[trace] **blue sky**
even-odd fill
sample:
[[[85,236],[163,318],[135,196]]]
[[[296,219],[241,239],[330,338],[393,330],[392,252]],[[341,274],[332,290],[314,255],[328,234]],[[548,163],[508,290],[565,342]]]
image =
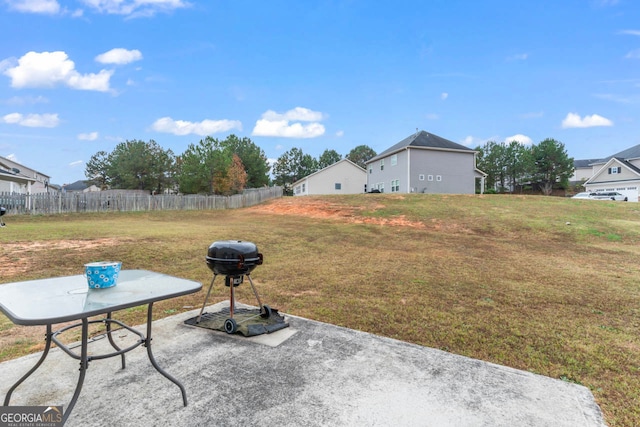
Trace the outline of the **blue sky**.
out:
[[[51,183],[64,184],[84,178],[85,163],[99,150],[110,152],[122,140],[152,140],[178,154],[207,135],[222,139],[231,133],[251,138],[273,160],[295,146],[316,157],[329,148],[345,156],[355,146],[366,144],[378,153],[420,129],[473,148],[490,140],[500,142],[516,139],[525,144],[552,138],[564,143],[569,155],[577,159],[605,157],[640,143],[640,4],[637,0],[471,1],[462,0],[382,1],[360,0],[210,0],[0,0],[0,155],[51,176]]]

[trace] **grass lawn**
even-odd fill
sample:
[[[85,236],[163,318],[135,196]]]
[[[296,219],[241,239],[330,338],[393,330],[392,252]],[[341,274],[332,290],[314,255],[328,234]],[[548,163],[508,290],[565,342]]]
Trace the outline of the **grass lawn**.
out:
[[[640,426],[640,204],[532,196],[392,195],[370,195],[285,198],[241,210],[134,213],[82,214],[51,216],[7,216],[7,227],[0,230],[0,283],[82,273],[83,263],[99,260],[120,260],[126,269],[143,268],[200,281],[207,287],[213,275],[204,262],[208,246],[215,240],[238,239],[255,242],[266,261],[251,274],[264,302],[282,312],[378,334],[588,386],[604,412],[609,426]],[[15,326],[0,314],[0,362],[42,349],[44,328]],[[155,315],[160,317],[195,308],[204,300],[204,292],[155,304]],[[131,324],[145,323],[144,308],[118,313],[117,317]],[[238,301],[256,304],[249,286],[238,287]],[[225,301],[227,293],[218,280],[209,302]]]

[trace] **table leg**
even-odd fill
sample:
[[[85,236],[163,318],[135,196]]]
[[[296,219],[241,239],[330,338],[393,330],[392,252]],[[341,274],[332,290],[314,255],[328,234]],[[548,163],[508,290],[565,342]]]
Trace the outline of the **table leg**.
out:
[[[111,325],[111,319],[112,313],[110,312],[108,313],[107,314],[107,318],[105,322],[104,322],[106,327],[107,335],[109,341],[112,346],[117,352],[121,351],[121,349],[114,341],[112,336]],[[125,369],[126,366],[125,361],[125,352],[121,353],[121,359],[122,369]]]
[[[152,331],[152,313],[153,303],[149,303],[148,305],[147,326],[147,330],[145,343],[143,344],[147,349],[148,357],[150,361],[156,370],[179,387],[181,391],[184,406],[187,406],[187,402],[186,391],[183,385],[176,379],[162,369],[156,362],[151,349],[151,343],[152,339],[151,335]]]
[[[4,401],[3,406],[9,406],[10,399],[13,392],[17,387],[39,368],[39,367],[44,361],[48,354],[49,350],[51,346],[52,328],[50,324],[46,328],[46,343],[45,348],[42,355],[36,364],[21,378],[10,388],[5,397]]]
[[[81,391],[88,366],[89,359],[88,356],[88,318],[82,318],[82,341],[81,345],[80,368],[80,372],[75,392],[63,415],[63,424],[65,423],[75,405]]]

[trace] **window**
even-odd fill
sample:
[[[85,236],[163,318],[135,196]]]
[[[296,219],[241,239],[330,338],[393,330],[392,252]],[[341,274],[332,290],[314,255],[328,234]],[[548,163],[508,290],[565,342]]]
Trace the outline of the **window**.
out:
[[[621,167],[611,167],[613,168],[609,168],[608,171],[609,174],[620,174],[621,172]]]
[[[436,181],[442,181],[442,177],[441,175],[437,175],[436,177]]]
[[[434,179],[433,175],[428,175],[428,181],[433,181]]]
[[[304,182],[302,185],[302,192],[304,193],[305,192],[305,188],[306,184]]]
[[[398,192],[399,190],[399,180],[392,180],[391,183],[391,192]]]
[[[335,190],[341,190],[341,183],[335,183]]]
[[[380,169],[381,171],[384,170],[384,159],[380,160]]]
[[[424,174],[420,174],[419,176],[419,180],[422,181],[426,180],[425,179],[425,175]]]
[[[396,166],[397,164],[397,155],[393,155],[391,158],[391,166]]]
[[[371,164],[369,167],[369,173],[371,174],[373,170],[373,168]]]

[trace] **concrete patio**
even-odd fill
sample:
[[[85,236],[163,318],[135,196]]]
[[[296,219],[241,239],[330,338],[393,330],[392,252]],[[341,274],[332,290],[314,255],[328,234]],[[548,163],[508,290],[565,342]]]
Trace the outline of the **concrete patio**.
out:
[[[290,327],[271,334],[248,338],[185,325],[183,321],[198,314],[195,310],[156,321],[153,325],[153,352],[160,366],[183,383],[187,391],[188,407],[183,406],[179,388],[159,374],[151,365],[143,347],[127,353],[127,367],[122,371],[119,357],[90,362],[82,392],[66,426],[307,426],[510,426],[599,427],[605,425],[602,414],[590,391],[582,386],[428,348],[292,316],[285,316]],[[68,405],[76,385],[79,363],[54,347],[43,365],[13,393],[11,405]],[[10,386],[36,363],[39,353],[0,364],[2,399]],[[105,338],[89,344],[90,352],[100,353],[110,349]],[[228,301],[207,308],[207,312],[219,311]],[[119,331],[116,339],[127,340],[130,333]]]

